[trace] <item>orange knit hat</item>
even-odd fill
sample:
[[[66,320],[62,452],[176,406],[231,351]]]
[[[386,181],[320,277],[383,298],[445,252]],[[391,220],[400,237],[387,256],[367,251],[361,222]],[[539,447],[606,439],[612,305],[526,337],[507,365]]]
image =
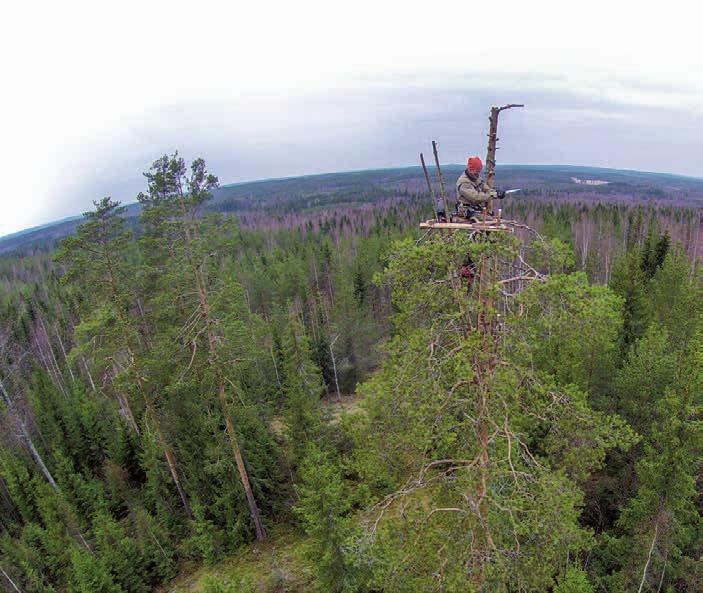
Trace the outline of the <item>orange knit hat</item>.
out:
[[[472,156],[468,158],[467,167],[470,172],[476,173],[480,173],[483,167],[483,164],[481,160],[478,156]]]

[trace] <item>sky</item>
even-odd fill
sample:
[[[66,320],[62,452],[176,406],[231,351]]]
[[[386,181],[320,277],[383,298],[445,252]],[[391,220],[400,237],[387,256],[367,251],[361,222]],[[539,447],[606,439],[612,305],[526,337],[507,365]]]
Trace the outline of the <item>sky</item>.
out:
[[[703,176],[703,53],[699,49],[701,10],[692,2],[601,1],[573,3],[539,0],[495,3],[382,1],[214,2],[148,1],[107,3],[65,0],[59,3],[14,3],[4,9],[0,32],[0,61],[4,89],[0,92],[0,235],[83,212],[104,195],[129,203],[144,186],[143,173],[158,156],[178,150],[185,158],[203,157],[222,183],[334,171],[413,165],[435,138],[443,162],[463,162],[469,154],[485,155],[487,116],[491,104],[523,102],[527,108],[504,113],[500,121],[498,163],[593,165]]]

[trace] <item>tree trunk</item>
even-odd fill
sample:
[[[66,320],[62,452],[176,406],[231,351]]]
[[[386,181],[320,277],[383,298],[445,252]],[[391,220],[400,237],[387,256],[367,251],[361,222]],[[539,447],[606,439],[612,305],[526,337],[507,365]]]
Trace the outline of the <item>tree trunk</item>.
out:
[[[53,489],[58,489],[57,485],[52,475],[45,464],[41,456],[35,446],[27,428],[14,407],[14,403],[7,392],[1,379],[0,380],[0,391],[10,413],[10,417],[14,419],[18,426],[23,440],[28,448],[32,457],[49,484]]]
[[[645,582],[647,573],[656,541],[658,533],[658,523],[655,523],[654,533],[648,555],[643,571],[642,578],[638,589],[638,593],[641,593]]]
[[[75,383],[75,377],[72,370],[68,360],[66,351],[58,329],[55,325],[54,330],[62,352],[66,366],[68,370],[72,383]]]
[[[80,358],[82,362],[90,383],[93,392],[97,391],[92,375],[87,364],[87,363],[83,357]]]
[[[158,422],[153,422],[156,430],[158,438],[166,459],[173,480],[184,508],[191,519],[193,518],[193,514],[188,502],[186,495],[181,483],[176,461],[174,456],[167,442]]]
[[[333,348],[334,344],[341,334],[337,334],[331,342],[329,346],[330,353],[333,365],[333,369],[336,391],[337,395],[337,399],[341,402],[341,395],[338,381],[338,377],[336,364],[336,360]]]
[[[489,125],[488,144],[486,162],[486,183],[491,189],[493,187],[495,172],[497,143],[498,139],[497,135],[498,119],[500,112],[504,110],[516,107],[522,107],[525,105],[519,104],[510,104],[500,107],[492,106],[489,120]],[[492,199],[488,204],[488,211],[492,212],[493,208]]]
[[[118,390],[113,383],[113,388],[115,395],[115,397],[119,405],[121,414],[127,422],[128,426],[137,434],[141,434],[139,428],[128,401],[127,397]],[[112,368],[114,376],[118,374],[118,370],[113,360],[113,366]]]
[[[42,458],[36,448],[23,422],[19,419],[17,419],[24,439],[27,446],[28,447],[33,458],[39,467],[42,473],[48,482],[54,489],[59,489],[52,475],[44,463]]]
[[[472,569],[474,582],[480,587],[485,579],[485,567],[491,540],[488,516],[488,495],[490,486],[489,465],[489,434],[488,381],[493,371],[494,327],[493,303],[490,292],[493,276],[489,260],[483,256],[479,264],[479,296],[478,329],[481,342],[481,346],[476,367],[476,379],[477,395],[475,411],[476,415],[476,433],[478,448],[477,460],[478,486],[474,494],[477,500],[476,506],[479,530]]]
[[[269,348],[275,373],[277,385],[280,389],[281,385],[282,387],[280,377],[277,366],[275,356],[275,354],[273,350],[273,346],[272,346]]]
[[[66,397],[66,395],[58,381],[54,373],[53,368],[44,352],[41,343],[37,328],[34,328],[34,345],[38,354],[38,358],[42,367],[60,392]]]
[[[0,571],[10,584],[17,593],[22,593],[15,583],[8,574],[2,567],[0,567]]]
[[[249,509],[254,523],[255,531],[257,540],[262,540],[266,538],[266,533],[252,489],[236,433],[230,416],[226,399],[225,386],[222,380],[219,386],[219,397],[225,416],[226,428],[233,451],[236,463],[245,492]]]
[[[63,382],[63,378],[60,371],[56,357],[54,353],[49,334],[46,328],[42,315],[38,313],[37,318],[40,324],[46,343],[50,357],[49,361],[54,370],[55,379],[57,386],[65,397],[67,396]]]
[[[193,250],[194,236],[198,232],[195,228],[191,234],[186,206],[181,193],[181,204],[184,226],[186,255],[193,274],[193,278],[197,291],[208,342],[209,364],[216,377],[218,385],[218,395],[225,421],[226,429],[232,449],[238,471],[245,493],[250,512],[254,525],[257,540],[262,540],[266,538],[266,533],[252,489],[234,425],[231,420],[225,387],[225,379],[220,366],[219,355],[217,351],[217,338],[213,329],[207,286],[201,270],[195,261]]]

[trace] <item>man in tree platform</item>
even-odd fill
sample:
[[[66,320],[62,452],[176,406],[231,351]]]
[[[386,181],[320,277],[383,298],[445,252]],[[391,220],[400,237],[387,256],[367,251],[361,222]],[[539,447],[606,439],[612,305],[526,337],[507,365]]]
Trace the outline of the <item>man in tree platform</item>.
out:
[[[491,199],[501,199],[505,197],[505,192],[501,190],[495,190],[488,186],[484,180],[479,177],[483,164],[481,160],[478,156],[472,156],[468,158],[467,167],[458,179],[456,183],[456,199],[457,217],[469,220],[477,216],[488,204]]]
[[[456,185],[456,217],[468,221],[475,221],[484,208],[488,208],[491,199],[501,199],[505,197],[505,191],[492,189],[479,175],[484,165],[478,156],[470,156],[467,161],[467,167],[457,180]],[[469,285],[473,282],[476,272],[476,266],[468,252],[460,271],[462,277],[467,278]]]

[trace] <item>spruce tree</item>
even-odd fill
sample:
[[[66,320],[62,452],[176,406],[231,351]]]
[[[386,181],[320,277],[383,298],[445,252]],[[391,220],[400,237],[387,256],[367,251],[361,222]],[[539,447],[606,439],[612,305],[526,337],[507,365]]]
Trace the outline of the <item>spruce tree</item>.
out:
[[[71,593],[125,593],[123,588],[114,583],[111,573],[102,561],[91,554],[74,547],[71,551]]]
[[[320,436],[322,414],[320,401],[323,391],[321,372],[313,360],[310,345],[302,324],[291,308],[282,341],[283,361],[282,369],[285,400],[285,418],[289,443],[296,463],[303,458],[306,448]]]
[[[637,251],[631,250],[616,261],[611,278],[610,286],[614,292],[623,298],[623,327],[621,341],[621,351],[623,355],[627,353],[628,348],[643,335],[651,319],[652,313],[651,301],[648,297],[648,286],[647,279],[639,263],[639,257]]]
[[[299,482],[296,487],[299,498],[294,510],[307,534],[311,539],[308,550],[308,554],[314,565],[318,581],[318,587],[321,592],[340,593],[355,590],[356,581],[358,577],[347,549],[354,531],[349,516],[351,498],[343,481],[339,464],[329,453],[315,444],[310,444],[299,468]]]
[[[559,581],[554,589],[554,593],[594,593],[594,589],[584,571],[575,567],[570,567]]]
[[[623,510],[617,526],[626,532],[619,543],[623,560],[623,568],[611,579],[613,591],[658,590],[661,582],[668,583],[667,575],[681,560],[687,549],[695,554],[696,546],[693,539],[700,530],[700,518],[695,506],[697,496],[696,481],[698,474],[697,463],[703,451],[703,431],[699,420],[703,387],[703,341],[699,333],[677,366],[675,378],[657,401],[652,402],[652,424],[645,446],[644,455],[637,464],[638,491]]]

